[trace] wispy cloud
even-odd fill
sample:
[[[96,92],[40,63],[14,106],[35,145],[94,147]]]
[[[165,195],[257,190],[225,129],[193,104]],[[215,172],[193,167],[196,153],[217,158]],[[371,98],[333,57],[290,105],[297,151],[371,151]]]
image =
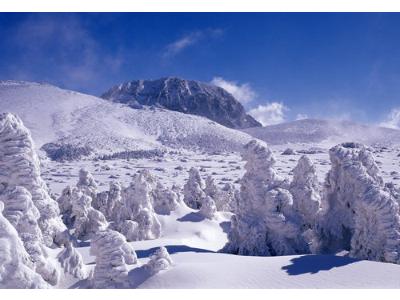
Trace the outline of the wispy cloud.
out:
[[[284,122],[286,119],[285,113],[288,109],[283,103],[279,102],[271,102],[264,105],[259,105],[255,108],[254,108],[247,112],[252,116],[264,126],[278,124]]]
[[[299,113],[296,115],[296,120],[302,120],[307,119],[309,118],[307,114]]]
[[[240,84],[234,81],[230,81],[226,80],[221,77],[214,77],[211,82],[211,83],[224,89],[233,95],[237,100],[243,104],[246,104],[252,101],[257,95],[256,93],[251,87],[249,83]]]
[[[167,45],[164,50],[163,55],[164,58],[169,58],[173,57],[177,55],[186,49],[198,43],[203,40],[209,39],[213,39],[221,36],[225,32],[221,29],[209,29],[193,31],[183,36]]]
[[[77,87],[87,87],[92,84],[96,84],[100,74],[117,72],[122,63],[119,53],[114,53],[105,54],[102,48],[102,45],[97,42],[85,25],[79,18],[72,15],[64,15],[61,22],[59,16],[47,15],[32,15],[15,27],[13,37],[10,42],[16,50],[23,54],[20,58],[17,74],[21,77],[15,79],[25,79],[22,77],[29,77],[31,81],[40,78],[39,80],[53,82],[55,78],[58,84]],[[40,72],[31,69],[39,64],[43,64]]]
[[[384,121],[379,124],[380,126],[389,128],[398,129],[400,128],[400,108],[393,108],[389,113],[385,119]]]

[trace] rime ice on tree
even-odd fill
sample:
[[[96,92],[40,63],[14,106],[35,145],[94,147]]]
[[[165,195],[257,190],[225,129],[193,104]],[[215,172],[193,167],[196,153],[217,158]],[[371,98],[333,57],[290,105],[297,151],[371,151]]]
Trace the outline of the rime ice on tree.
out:
[[[17,116],[9,113],[0,114],[0,159],[2,163],[0,165],[0,183],[6,187],[22,186],[31,194],[33,203],[39,211],[40,215],[38,223],[43,235],[43,239],[47,246],[51,246],[57,234],[58,234],[66,229],[59,216],[59,209],[57,204],[49,195],[47,187],[45,183],[40,176],[40,163],[34,148],[32,139],[30,133]]]
[[[200,175],[198,170],[196,168],[192,167],[189,171],[189,177],[184,187],[183,194],[184,192],[184,201],[187,206],[194,209],[199,209],[201,205],[201,200],[203,196],[203,191],[205,187],[205,184]]]
[[[266,144],[254,140],[246,145],[242,155],[247,164],[245,166],[246,172],[241,181],[241,189],[240,200],[236,214],[232,218],[232,222],[231,231],[228,236],[229,240],[223,251],[236,254],[247,255],[258,255],[262,256],[285,255],[308,252],[307,245],[300,231],[299,224],[295,222],[292,197],[289,191],[287,182],[280,178],[276,173],[273,167],[275,162],[271,151],[267,148]]]
[[[2,214],[5,205],[0,201],[0,279],[0,288],[48,288],[49,286],[38,273],[35,272],[34,265],[24,247],[23,243],[19,237],[18,233],[11,223]]]
[[[299,160],[296,166],[293,170],[293,179],[290,185],[290,189],[289,189],[293,196],[293,207],[296,212],[301,218],[301,225],[303,231],[314,227],[315,220],[319,209],[321,200],[320,189],[315,167],[309,157],[304,154]]]
[[[315,247],[317,252],[334,252],[347,249],[352,257],[363,259],[400,263],[400,225],[399,206],[394,195],[392,195],[391,190],[385,186],[371,152],[365,146],[355,143],[343,143],[330,149],[329,153],[332,167],[327,176],[321,212],[317,228],[317,239]]]
[[[128,288],[128,272],[127,265],[129,265],[137,263],[136,253],[128,243],[123,235],[113,230],[108,229],[104,231],[99,231],[92,239],[91,244],[90,253],[96,257],[96,264],[92,280],[92,284],[94,288]]]

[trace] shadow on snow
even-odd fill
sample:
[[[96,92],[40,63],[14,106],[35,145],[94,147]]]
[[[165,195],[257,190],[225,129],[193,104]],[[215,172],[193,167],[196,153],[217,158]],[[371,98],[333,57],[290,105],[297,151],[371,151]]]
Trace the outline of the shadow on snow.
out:
[[[308,273],[315,274],[321,271],[325,271],[330,270],[333,268],[342,267],[346,265],[354,263],[360,261],[349,257],[330,255],[305,255],[291,259],[292,264],[282,267],[282,270],[286,270],[289,275],[299,275]]]
[[[186,252],[209,253],[216,253],[213,251],[199,248],[195,248],[184,245],[169,245],[163,247],[167,248],[169,254],[172,254]],[[159,247],[154,247],[149,249],[143,250],[135,250],[136,253],[138,258],[143,258],[148,257],[156,251]]]

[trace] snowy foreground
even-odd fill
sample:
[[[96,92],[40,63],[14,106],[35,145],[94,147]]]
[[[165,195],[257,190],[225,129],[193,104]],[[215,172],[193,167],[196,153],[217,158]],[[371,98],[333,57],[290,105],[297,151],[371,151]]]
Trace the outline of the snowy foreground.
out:
[[[356,143],[327,139],[268,145],[244,133],[218,125],[204,118],[156,109],[136,110],[97,98],[62,90],[51,86],[26,83],[3,82],[0,86],[1,109],[15,114],[0,114],[0,288],[400,288],[400,167],[398,144],[374,140],[372,147]],[[167,121],[164,129],[159,127],[160,120]],[[60,101],[59,105],[50,105],[49,101]]]
[[[135,242],[131,243],[142,263],[146,263],[150,254],[160,245],[165,245],[168,250],[173,261],[172,267],[153,276],[149,276],[139,268],[134,268],[129,275],[133,287],[138,288],[400,288],[400,266],[394,264],[357,260],[348,257],[328,255],[307,255],[268,257],[254,257],[215,253],[226,243],[226,235],[223,230],[229,225],[222,215],[218,221],[201,220],[189,209],[182,209],[172,215],[162,218],[162,225],[167,227],[165,234],[162,238],[156,240]],[[68,277],[60,283],[59,287],[66,288],[85,288],[87,283]],[[89,246],[84,246],[77,248],[83,255],[85,263],[93,268],[94,258],[89,255]]]

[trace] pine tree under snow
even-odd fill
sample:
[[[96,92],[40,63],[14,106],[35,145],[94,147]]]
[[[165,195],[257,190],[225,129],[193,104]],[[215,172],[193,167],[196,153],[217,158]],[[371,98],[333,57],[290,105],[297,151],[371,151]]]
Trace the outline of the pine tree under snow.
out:
[[[0,162],[0,183],[5,187],[11,188],[18,186],[24,187],[31,194],[33,203],[39,211],[40,215],[38,223],[43,235],[43,240],[47,246],[52,246],[54,240],[56,235],[64,231],[65,227],[60,218],[58,205],[49,195],[47,186],[40,176],[40,162],[34,149],[34,145],[29,131],[18,117],[9,113],[0,114]]]
[[[136,254],[132,247],[127,243],[125,237],[121,234],[113,230],[108,229],[104,231],[99,231],[93,238],[91,242],[90,254],[96,257],[95,260],[96,264],[91,282],[94,288],[129,288],[128,275],[128,265],[137,264],[137,259]]]
[[[372,153],[363,145],[355,143],[343,143],[330,149],[329,153],[332,166],[326,178],[322,208],[317,226],[317,238],[315,244],[315,252],[332,253],[342,250],[349,250],[352,257],[363,259],[400,263],[400,224],[399,205],[391,189],[385,187]]]
[[[315,167],[311,160],[307,155],[303,155],[299,160],[296,166],[293,170],[293,178],[289,189],[293,197],[293,208],[300,217],[301,221],[302,230],[313,229],[315,223],[317,214],[320,207],[321,200],[320,191],[320,185],[317,176]]]
[[[222,251],[225,252],[244,255],[255,255],[264,256],[285,255],[308,252],[308,247],[306,242],[301,234],[299,224],[295,222],[296,218],[293,208],[293,200],[288,188],[288,183],[278,176],[273,168],[275,161],[271,151],[267,148],[266,144],[253,140],[245,146],[242,156],[246,162],[245,167],[246,172],[241,181],[240,201],[236,213],[232,218],[231,231],[228,236],[229,241]]]
[[[0,201],[2,201],[4,205],[4,209],[3,214],[14,227],[17,231],[20,238],[33,264],[35,271],[41,275],[44,280],[53,285],[57,284],[59,275],[57,269],[48,258],[48,254],[44,246],[44,242],[41,230],[38,225],[38,221],[40,217],[39,212],[33,203],[31,194],[23,187],[18,186],[13,188],[7,188],[0,192]]]
[[[129,241],[155,239],[161,237],[161,225],[153,208],[154,198],[154,190],[156,187],[156,180],[147,170],[143,170],[134,176],[130,185],[122,190],[121,195],[122,196],[121,205],[116,206],[113,212],[113,228],[126,236]]]
[[[5,205],[0,201],[0,288],[48,288],[49,286],[38,273],[35,272],[34,265],[24,247],[23,243],[19,237],[18,233],[11,223],[2,214]]]
[[[189,177],[185,185],[184,184],[183,192],[184,196],[183,200],[187,206],[193,209],[199,209],[201,205],[201,200],[203,196],[205,187],[205,184],[199,173],[198,169],[197,169],[193,167],[189,170]]]
[[[82,240],[86,240],[91,238],[95,234],[99,231],[104,230],[108,227],[108,223],[106,219],[102,213],[91,206],[92,197],[82,193],[78,193],[76,198],[73,199],[72,206],[72,216],[74,219],[73,227],[74,231],[74,235],[77,239]]]

